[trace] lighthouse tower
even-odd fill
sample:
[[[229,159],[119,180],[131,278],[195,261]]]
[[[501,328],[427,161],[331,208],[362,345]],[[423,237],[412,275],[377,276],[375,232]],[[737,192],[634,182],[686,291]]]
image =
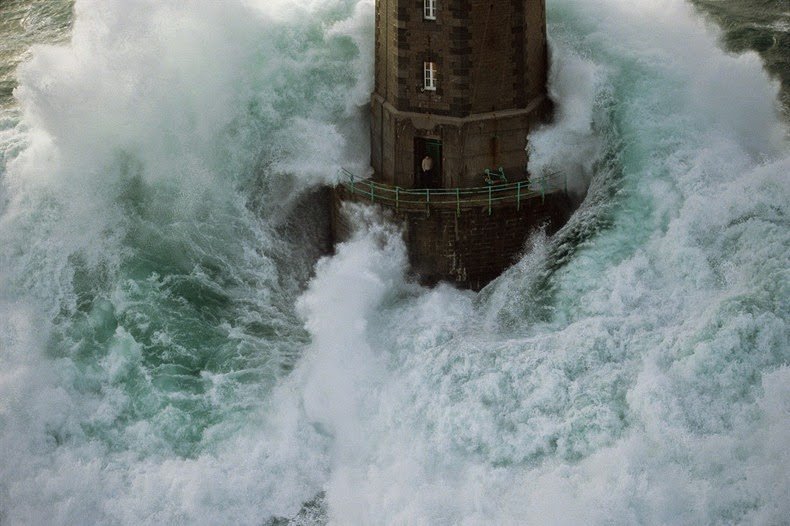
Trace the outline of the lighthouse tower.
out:
[[[372,177],[366,179],[347,172],[335,190],[332,226],[336,241],[344,239],[355,227],[342,209],[345,202],[361,202],[385,209],[385,215],[401,223],[413,273],[425,284],[448,281],[465,288],[480,289],[519,259],[529,233],[540,227],[551,233],[565,223],[572,209],[560,174],[530,174],[527,169],[527,137],[530,129],[548,117],[552,108],[546,92],[547,66],[545,0],[376,0],[375,88],[371,98],[371,153]]]
[[[484,170],[502,168],[509,181],[524,177],[527,161],[525,148],[528,130],[548,113],[546,92],[547,60],[545,0],[376,0],[375,90],[372,96],[371,162],[378,181],[403,187],[471,187],[483,185]],[[431,159],[430,177],[420,180],[426,155]]]

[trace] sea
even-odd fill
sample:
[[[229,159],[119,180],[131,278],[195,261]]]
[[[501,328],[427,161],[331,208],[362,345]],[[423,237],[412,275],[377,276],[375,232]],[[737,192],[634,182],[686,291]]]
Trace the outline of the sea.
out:
[[[410,275],[399,230],[367,209],[348,209],[357,231],[329,255],[319,188],[336,181],[340,167],[362,174],[368,167],[367,105],[372,87],[375,0],[1,0],[0,5],[0,525],[15,525],[741,525],[790,525],[790,6],[783,0],[547,0],[554,119],[524,139],[533,173],[562,170],[582,205],[558,234],[532,233],[514,265],[481,292],[418,285]]]

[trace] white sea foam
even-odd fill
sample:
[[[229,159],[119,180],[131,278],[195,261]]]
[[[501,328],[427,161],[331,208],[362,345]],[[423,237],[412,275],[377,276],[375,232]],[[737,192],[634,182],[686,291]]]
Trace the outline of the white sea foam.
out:
[[[348,142],[356,143],[359,128],[348,93],[356,90],[366,60],[353,44],[364,39],[365,3],[316,4],[298,16],[281,18],[241,2],[195,2],[187,10],[173,2],[77,1],[72,39],[66,46],[38,46],[18,74],[22,123],[4,125],[0,233],[0,419],[0,522],[70,524],[203,522],[258,523],[271,514],[290,515],[320,488],[320,472],[304,458],[279,455],[272,462],[280,477],[262,467],[271,450],[251,447],[248,415],[264,402],[274,383],[302,352],[304,332],[293,312],[299,276],[311,261],[303,256],[316,248],[296,246],[251,212],[247,204],[289,212],[275,185],[297,190],[333,177]],[[312,163],[299,164],[299,173],[284,173],[293,160],[312,151]]]
[[[371,2],[192,2],[78,1],[73,43],[63,48],[41,48],[20,75],[27,150],[8,166],[3,182],[9,201],[0,221],[0,523],[259,524],[272,516],[291,517],[323,491],[323,518],[334,524],[590,524],[780,523],[789,515],[788,270],[788,154],[774,109],[777,90],[754,55],[730,56],[716,48],[716,37],[682,1],[566,0],[549,3],[554,58],[551,90],[559,107],[556,123],[533,136],[532,167],[567,170],[596,193],[556,238],[534,237],[523,260],[480,296],[444,285],[428,291],[408,281],[404,248],[396,230],[358,210],[353,220],[365,226],[321,263],[299,300],[288,274],[302,253],[245,207],[248,192],[263,190],[263,210],[274,205],[278,181],[295,188],[329,176],[365,127],[355,113],[370,85],[355,78],[369,69]],[[301,171],[297,182],[279,172]]]
[[[552,41],[552,62],[549,83],[549,95],[556,103],[555,114],[552,123],[541,127],[531,133],[528,139],[529,169],[533,174],[547,176],[560,172],[562,181],[567,181],[567,188],[582,198],[589,187],[596,163],[600,161],[603,148],[608,88],[604,67],[580,56],[568,49],[564,43]]]
[[[787,392],[776,390],[788,363],[787,296],[788,240],[786,216],[790,162],[776,110],[777,85],[764,74],[756,55],[728,56],[715,47],[715,38],[682,2],[602,2],[579,4],[567,1],[555,7],[556,37],[552,93],[559,99],[557,123],[533,137],[532,166],[554,165],[588,178],[603,154],[615,155],[618,171],[602,170],[596,176],[616,179],[609,228],[597,233],[561,270],[547,271],[551,248],[528,255],[523,268],[505,275],[475,308],[464,295],[440,289],[400,305],[382,308],[379,327],[365,344],[393,352],[388,378],[357,425],[364,437],[373,432],[378,447],[351,460],[338,456],[327,486],[327,505],[334,522],[499,524],[781,522],[787,514],[787,455],[774,457],[784,468],[766,468],[771,452],[786,439]],[[545,291],[502,300],[504,290],[524,291],[525,281]],[[524,325],[491,323],[504,317]],[[438,298],[444,309],[425,311]],[[537,319],[528,314],[533,309],[544,310]],[[566,228],[554,243],[573,233]]]

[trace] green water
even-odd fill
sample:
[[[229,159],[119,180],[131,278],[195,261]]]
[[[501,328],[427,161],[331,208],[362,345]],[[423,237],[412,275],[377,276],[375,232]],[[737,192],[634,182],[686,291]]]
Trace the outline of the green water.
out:
[[[787,129],[775,110],[780,95],[787,105],[787,7],[781,2],[696,2],[696,12],[681,0],[554,0],[547,3],[554,56],[551,91],[558,105],[555,123],[530,137],[533,169],[562,169],[588,197],[566,227],[553,238],[531,237],[521,260],[480,295],[443,286],[426,290],[407,280],[404,248],[397,231],[366,211],[351,212],[360,232],[328,258],[320,259],[325,215],[310,191],[333,177],[339,165],[364,170],[374,13],[372,0],[180,2],[153,0],[77,0],[27,1],[0,3],[1,74],[0,179],[0,524],[283,524],[436,524],[779,524],[789,513],[790,372],[788,271],[790,260]]]
[[[12,92],[16,84],[14,73],[19,63],[29,56],[28,48],[36,43],[62,42],[68,38],[72,17],[72,0],[5,0],[0,7],[0,103],[4,106],[12,103]]]
[[[755,1],[729,0],[694,0],[694,4],[720,26],[723,32],[723,44],[727,50],[736,53],[752,50],[758,52],[764,61],[767,70],[782,83],[782,92],[781,99],[786,114],[790,105],[790,7],[784,0],[759,0]]]

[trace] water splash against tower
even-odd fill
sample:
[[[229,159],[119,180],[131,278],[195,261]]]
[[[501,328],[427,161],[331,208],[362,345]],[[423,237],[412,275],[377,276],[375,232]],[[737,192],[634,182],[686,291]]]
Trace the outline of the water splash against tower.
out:
[[[283,203],[277,189],[304,185],[286,173],[325,174],[293,149],[303,143],[317,160],[341,160],[358,130],[353,100],[368,98],[357,81],[372,10],[369,2],[194,4],[187,13],[173,3],[78,2],[73,41],[60,49],[39,49],[20,75],[24,119],[10,134],[29,145],[23,152],[7,150],[0,235],[0,443],[0,517],[13,523],[261,523],[271,516],[291,517],[323,491],[322,521],[349,523],[777,523],[788,514],[788,333],[787,147],[773,109],[776,92],[755,55],[729,56],[717,49],[714,37],[683,2],[559,1],[548,4],[556,64],[553,87],[564,118],[533,141],[533,157],[591,179],[591,197],[556,239],[535,239],[527,256],[479,297],[445,287],[425,291],[402,279],[402,248],[386,229],[374,227],[319,264],[304,294],[301,278],[309,247],[292,241],[273,221]],[[254,194],[263,218],[248,208]],[[592,152],[590,164],[576,150]]]

